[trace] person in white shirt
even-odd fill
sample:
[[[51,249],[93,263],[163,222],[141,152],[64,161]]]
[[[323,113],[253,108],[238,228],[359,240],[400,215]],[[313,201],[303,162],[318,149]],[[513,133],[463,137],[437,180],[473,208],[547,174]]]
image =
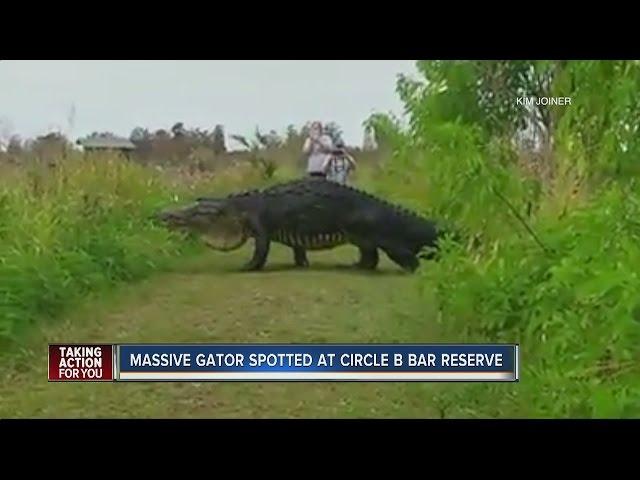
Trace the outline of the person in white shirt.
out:
[[[333,149],[333,142],[330,136],[325,134],[321,122],[316,121],[311,124],[309,137],[305,141],[303,148],[303,152],[308,155],[307,168],[307,174],[311,176],[326,177],[326,173],[325,168],[332,155]]]

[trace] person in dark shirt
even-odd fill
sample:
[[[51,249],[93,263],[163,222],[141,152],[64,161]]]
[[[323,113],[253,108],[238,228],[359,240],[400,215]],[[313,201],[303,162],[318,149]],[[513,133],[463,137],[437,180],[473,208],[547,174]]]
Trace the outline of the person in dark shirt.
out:
[[[326,174],[326,179],[342,184],[347,184],[350,173],[355,170],[356,166],[355,160],[346,150],[345,144],[341,140],[337,140],[331,156],[325,160],[323,170]]]

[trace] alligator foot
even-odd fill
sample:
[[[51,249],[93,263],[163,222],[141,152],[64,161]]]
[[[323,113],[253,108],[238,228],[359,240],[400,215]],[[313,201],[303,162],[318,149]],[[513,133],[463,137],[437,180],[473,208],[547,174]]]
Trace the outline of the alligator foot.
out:
[[[264,265],[257,264],[253,262],[249,262],[241,267],[239,271],[246,272],[253,272],[260,271],[262,270]]]
[[[379,260],[378,252],[376,248],[369,249],[360,247],[360,259],[357,263],[353,264],[353,268],[368,270],[376,270]]]
[[[294,247],[294,258],[295,266],[299,268],[305,268],[309,267],[309,262],[306,256],[306,249],[299,247]]]
[[[377,266],[377,264],[368,263],[359,261],[360,262],[353,263],[351,266],[352,268],[362,270],[376,270]]]

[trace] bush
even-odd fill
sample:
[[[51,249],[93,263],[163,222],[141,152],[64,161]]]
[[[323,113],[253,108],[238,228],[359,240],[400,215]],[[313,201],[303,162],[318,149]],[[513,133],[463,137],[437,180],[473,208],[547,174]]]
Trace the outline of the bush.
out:
[[[12,184],[0,188],[0,337],[14,337],[22,328],[38,319],[56,316],[70,303],[88,293],[120,282],[138,279],[159,268],[169,259],[184,252],[187,246],[150,222],[148,217],[162,206],[177,199],[158,174],[115,158],[106,157],[89,161],[73,159],[58,164],[54,170],[34,166],[18,175]]]
[[[116,155],[92,155],[86,158],[79,155],[68,155],[66,159],[44,164],[37,162],[4,172],[6,181],[0,188],[0,340],[15,339],[28,325],[57,316],[72,303],[88,294],[124,282],[135,281],[169,265],[172,259],[197,249],[196,243],[187,242],[150,221],[150,216],[172,203],[187,201],[201,195],[223,196],[233,190],[254,188],[288,179],[297,173],[286,166],[269,172],[268,176],[248,163],[218,171],[214,174],[185,175],[181,170],[146,167],[130,162]]]
[[[540,222],[544,238],[556,252],[547,253],[525,240],[515,238],[496,245],[491,255],[474,261],[453,245],[444,255],[444,261],[423,271],[423,280],[436,288],[441,304],[441,320],[446,336],[456,340],[514,342],[521,343],[522,379],[517,386],[464,386],[454,399],[467,398],[473,402],[448,400],[451,405],[456,405],[457,415],[471,412],[476,416],[617,417],[632,417],[640,414],[640,278],[633,267],[640,259],[640,224],[636,220],[640,211],[639,191],[611,185],[604,188],[588,206],[573,212],[563,219]]]
[[[640,415],[640,281],[635,267],[640,259],[640,191],[632,166],[636,159],[637,103],[630,94],[640,81],[638,62],[562,62],[550,77],[549,91],[561,96],[580,93],[572,110],[551,112],[549,125],[557,127],[551,161],[552,175],[531,179],[519,171],[516,144],[489,120],[481,106],[477,85],[489,85],[473,79],[491,73],[491,65],[476,69],[460,61],[451,68],[437,61],[421,64],[425,82],[401,80],[399,90],[409,116],[409,129],[376,118],[391,134],[395,154],[376,181],[378,191],[407,198],[421,212],[447,220],[481,241],[479,246],[444,242],[439,261],[429,263],[416,280],[424,294],[424,302],[437,300],[443,340],[455,342],[515,342],[521,344],[521,381],[517,384],[468,384],[439,386],[435,399],[445,416],[502,417],[631,417]],[[498,73],[511,71],[500,64]],[[528,72],[519,65],[512,71]]]

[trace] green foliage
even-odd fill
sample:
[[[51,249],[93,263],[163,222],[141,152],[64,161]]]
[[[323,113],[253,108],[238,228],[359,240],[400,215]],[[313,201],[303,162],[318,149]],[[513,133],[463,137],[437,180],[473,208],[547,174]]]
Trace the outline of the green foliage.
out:
[[[212,137],[213,135],[212,144],[213,150],[216,155],[226,152],[227,149],[226,146],[224,128],[222,125],[216,125],[213,132]]]
[[[251,162],[253,166],[259,170],[261,175],[262,179],[266,180],[270,180],[275,176],[278,166],[276,162],[272,160],[263,158],[262,156],[251,157]]]
[[[549,108],[542,106],[533,108],[538,112],[531,112],[516,103],[516,98],[524,96],[529,97],[541,97],[550,95],[554,77],[562,66],[562,62],[521,61],[420,61],[417,66],[424,79],[418,81],[401,76],[398,83],[398,92],[411,118],[411,123],[414,133],[427,139],[430,135],[421,128],[432,124],[456,122],[465,125],[474,125],[487,135],[499,135],[512,134],[525,126],[525,121],[534,113],[544,123],[549,123]]]
[[[58,316],[65,308],[87,295],[124,282],[135,281],[169,265],[175,258],[198,250],[198,244],[174,235],[150,220],[151,216],[169,204],[204,195],[224,195],[234,190],[251,188],[283,181],[299,174],[283,161],[283,149],[267,154],[265,150],[253,150],[247,161],[219,171],[214,175],[189,175],[182,178],[184,172],[145,167],[115,155],[94,155],[87,157],[71,153],[64,159],[59,158],[53,163],[34,162],[3,171],[0,180],[0,342],[17,339],[27,326]]]
[[[558,80],[558,89],[568,92],[572,99],[571,108],[567,108],[558,125],[557,145],[562,157],[565,161],[565,168],[576,168],[581,174],[600,178],[613,175],[619,178],[638,174],[637,158],[640,153],[640,145],[638,135],[640,128],[640,100],[636,93],[640,87],[640,66],[637,62],[623,61],[586,61],[582,62],[569,62],[562,78]]]
[[[172,257],[183,253],[189,246],[150,222],[149,216],[176,198],[157,175],[116,158],[103,158],[93,161],[63,161],[55,171],[32,168],[13,183],[0,187],[0,338],[14,338],[25,326],[39,319],[54,317],[75,300],[87,294],[120,282],[136,280],[163,266]]]
[[[399,79],[398,89],[408,115],[408,129],[380,116],[371,120],[387,129],[395,153],[377,180],[377,191],[402,198],[427,215],[443,218],[481,239],[480,247],[445,241],[439,261],[422,268],[418,281],[425,294],[425,302],[438,301],[442,333],[447,341],[514,342],[521,344],[521,382],[517,384],[443,385],[436,399],[444,416],[497,417],[628,417],[640,415],[640,280],[635,267],[640,259],[640,193],[637,176],[639,104],[634,92],[640,87],[638,62],[426,62],[417,64],[423,80]],[[546,186],[523,175],[518,168],[518,155],[512,135],[520,125],[520,113],[507,107],[518,96],[551,96],[571,97],[573,104],[537,110],[535,118],[547,128],[552,142],[553,170]],[[588,184],[574,182],[589,177]]]
[[[609,185],[587,206],[570,214],[560,222],[549,220],[538,225],[556,253],[548,254],[514,238],[496,244],[492,254],[473,260],[455,247],[445,253],[443,261],[423,271],[423,280],[436,288],[441,304],[441,322],[448,338],[481,341],[518,342],[522,348],[522,380],[515,388],[502,386],[464,387],[460,395],[478,394],[482,404],[476,415],[505,416],[595,417],[602,416],[636,416],[640,414],[640,334],[638,314],[640,294],[640,278],[633,267],[640,258],[640,224],[635,220],[640,212],[640,191]],[[517,397],[503,395],[506,391],[517,392]]]
[[[420,138],[406,141],[403,147],[397,150],[393,161],[385,166],[382,180],[377,187],[378,192],[395,200],[400,200],[427,215],[446,221],[454,221],[462,229],[492,238],[505,231],[505,225],[511,225],[511,233],[517,233],[522,230],[500,196],[509,198],[511,204],[524,214],[528,202],[534,201],[538,193],[535,183],[523,182],[514,175],[515,162],[512,151],[497,138],[486,144],[481,129],[452,122],[426,125],[422,131],[428,133],[429,141],[424,141]],[[402,136],[396,135],[396,141],[402,142]]]

